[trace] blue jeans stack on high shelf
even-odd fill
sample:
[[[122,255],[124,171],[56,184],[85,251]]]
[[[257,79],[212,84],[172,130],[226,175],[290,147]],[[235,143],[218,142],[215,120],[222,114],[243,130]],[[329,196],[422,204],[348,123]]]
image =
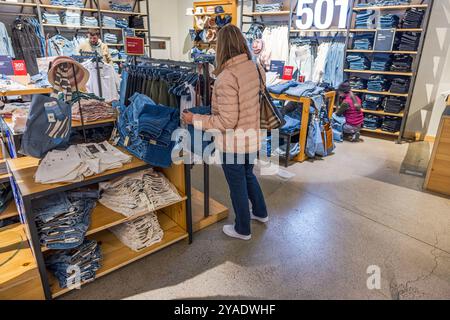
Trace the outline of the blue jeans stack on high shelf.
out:
[[[371,91],[383,92],[388,90],[390,86],[390,82],[389,81],[385,76],[379,75],[372,75],[372,77],[371,75],[367,84],[367,88],[370,92]]]
[[[368,110],[372,110],[374,111],[380,109],[384,98],[378,95],[376,95],[366,94],[362,105],[364,109]]]
[[[370,61],[364,54],[356,53],[352,53],[347,56],[347,61],[349,65],[349,68],[353,70],[368,70],[370,67]]]
[[[116,21],[113,17],[107,16],[102,16],[102,26],[106,28],[116,28]]]
[[[98,21],[96,17],[93,17],[83,16],[82,23],[83,26],[98,27]]]
[[[131,5],[132,4],[126,3],[120,3],[110,2],[110,9],[116,11],[118,11],[131,12],[133,9]]]
[[[68,25],[79,26],[81,25],[81,16],[79,12],[66,11],[62,13],[62,21],[64,25]]]
[[[390,70],[392,63],[392,56],[389,54],[374,54],[371,65],[371,70],[376,71],[386,71]]]
[[[110,33],[105,33],[104,36],[104,42],[108,44],[116,44],[118,43],[118,39],[117,35]]]
[[[84,4],[83,0],[51,0],[50,4],[56,6],[71,7],[84,8]]]
[[[62,25],[62,23],[59,14],[50,13],[48,12],[44,12],[42,15],[42,17],[45,23],[50,24],[58,25]]]
[[[371,50],[373,47],[374,39],[374,35],[373,33],[367,34],[368,33],[363,33],[361,34],[356,34],[354,37],[353,45],[353,49],[358,50]]]

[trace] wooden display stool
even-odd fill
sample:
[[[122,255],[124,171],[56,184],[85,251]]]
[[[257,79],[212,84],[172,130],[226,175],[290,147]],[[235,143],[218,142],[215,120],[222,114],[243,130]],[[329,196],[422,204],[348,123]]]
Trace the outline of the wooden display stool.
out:
[[[424,189],[446,195],[450,197],[450,96],[447,101],[447,106],[443,114],[434,146],[426,178],[424,185]]]
[[[27,237],[24,231],[23,225],[19,224],[15,224],[0,229],[0,300],[43,300],[45,298],[36,261],[28,244]]]

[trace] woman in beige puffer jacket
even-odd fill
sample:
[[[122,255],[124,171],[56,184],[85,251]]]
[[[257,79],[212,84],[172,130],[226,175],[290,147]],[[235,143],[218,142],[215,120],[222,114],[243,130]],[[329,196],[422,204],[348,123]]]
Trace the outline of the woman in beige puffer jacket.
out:
[[[229,24],[218,32],[217,42],[216,71],[217,78],[213,90],[211,115],[199,115],[188,112],[183,113],[183,119],[186,124],[193,124],[197,130],[220,130],[220,135],[215,134],[215,144],[221,153],[223,162],[222,166],[230,189],[230,193],[236,217],[234,225],[225,225],[223,229],[224,233],[232,237],[247,240],[251,240],[251,231],[250,224],[251,220],[257,220],[264,223],[268,221],[268,216],[264,197],[256,177],[253,172],[254,163],[259,147],[260,107],[259,98],[260,86],[265,84],[265,72],[260,67],[261,81],[259,76],[256,64],[252,61],[252,57],[246,41],[240,30],[236,26]],[[249,207],[249,198],[252,205],[252,213]]]

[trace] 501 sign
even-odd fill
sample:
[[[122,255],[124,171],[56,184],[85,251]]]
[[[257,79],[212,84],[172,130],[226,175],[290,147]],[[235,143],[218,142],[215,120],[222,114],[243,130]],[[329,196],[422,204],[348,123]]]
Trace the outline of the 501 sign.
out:
[[[311,29],[313,25],[319,29],[329,29],[332,25],[335,15],[335,13],[339,11],[339,19],[338,28],[342,29],[346,28],[347,20],[347,15],[349,7],[349,0],[298,0],[296,25],[298,29],[303,30]]]

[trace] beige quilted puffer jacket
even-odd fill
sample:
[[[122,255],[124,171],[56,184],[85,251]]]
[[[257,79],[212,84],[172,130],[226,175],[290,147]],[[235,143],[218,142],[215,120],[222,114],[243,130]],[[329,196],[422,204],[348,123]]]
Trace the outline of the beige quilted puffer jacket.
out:
[[[221,134],[215,136],[215,142],[216,146],[220,151],[228,153],[252,153],[257,152],[260,148],[259,130],[260,126],[260,113],[259,94],[260,82],[256,65],[253,61],[249,60],[246,54],[242,54],[233,58],[226,62],[224,69],[219,75],[214,86],[212,98],[212,115],[194,115],[193,122],[195,128],[201,130],[207,130],[214,129],[219,130]],[[262,76],[265,82],[265,72],[260,68]]]

